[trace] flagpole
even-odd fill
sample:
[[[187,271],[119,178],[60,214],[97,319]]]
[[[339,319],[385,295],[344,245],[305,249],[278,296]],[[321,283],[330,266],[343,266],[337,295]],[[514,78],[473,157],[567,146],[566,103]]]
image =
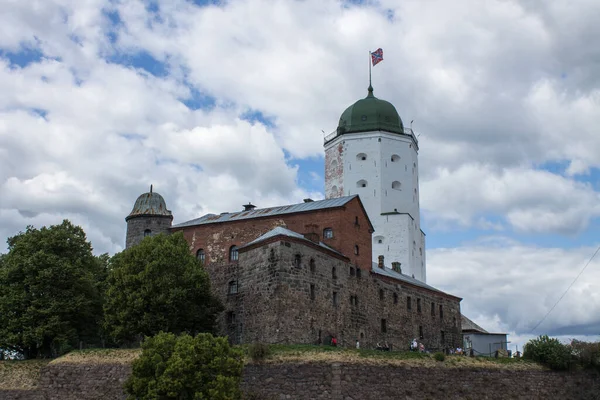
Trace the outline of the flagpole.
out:
[[[371,53],[369,50],[369,88],[373,87],[372,86],[371,81]]]

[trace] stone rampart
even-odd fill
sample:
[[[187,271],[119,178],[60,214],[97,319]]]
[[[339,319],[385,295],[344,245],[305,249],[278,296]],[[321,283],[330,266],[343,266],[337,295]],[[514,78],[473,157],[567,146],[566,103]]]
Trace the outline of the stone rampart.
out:
[[[339,363],[265,363],[261,364],[249,364],[245,368],[242,386],[245,392],[252,395],[252,399],[272,400],[289,399],[367,400],[409,399],[414,400],[437,399],[528,399],[571,399],[596,400],[600,398],[600,374],[590,372],[557,372],[541,370],[526,370],[431,367],[419,367]],[[38,389],[32,391],[0,390],[0,400],[86,400],[90,399],[119,400],[126,399],[121,387],[131,371],[130,365],[114,364],[84,365],[63,364],[51,364],[43,369]]]

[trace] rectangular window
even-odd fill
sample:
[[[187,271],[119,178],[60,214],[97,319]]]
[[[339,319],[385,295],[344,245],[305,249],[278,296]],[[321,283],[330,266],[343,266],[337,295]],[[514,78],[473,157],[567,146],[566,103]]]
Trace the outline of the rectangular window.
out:
[[[398,295],[399,294],[395,293],[393,295],[393,302],[394,304],[398,304]]]
[[[337,292],[333,292],[332,299],[333,305],[336,306],[338,305],[338,301],[337,297],[338,293]]]
[[[381,331],[382,333],[386,333],[387,331],[387,320],[385,319],[381,319]]]
[[[235,312],[231,311],[227,313],[227,323],[230,325],[234,325],[236,320]]]
[[[380,288],[379,293],[380,300],[383,300],[384,298],[384,291],[385,290],[381,289]]]
[[[323,236],[325,239],[329,239],[333,238],[333,232],[332,228],[325,228],[323,231]]]
[[[349,268],[350,276],[355,276],[355,269],[352,267]]]
[[[440,331],[441,337],[441,341],[443,345],[445,342],[445,333],[442,329],[442,331]]]
[[[228,287],[228,294],[237,294],[238,292],[238,282],[235,280],[231,281],[230,280]]]
[[[407,299],[407,310],[411,310],[412,308],[412,300],[410,296],[408,296]]]
[[[440,319],[443,319],[443,307],[440,303],[439,308],[439,313]]]
[[[422,339],[424,338],[423,329],[423,327],[421,326],[419,326],[419,338]]]
[[[422,311],[421,306],[421,299],[417,299],[417,312],[421,313],[420,312]]]
[[[310,298],[311,300],[315,300],[315,286],[314,284],[310,284]]]
[[[361,278],[361,269],[357,267],[356,270],[356,276],[357,278]]]
[[[431,304],[431,316],[434,317],[435,317],[435,304],[433,301]]]

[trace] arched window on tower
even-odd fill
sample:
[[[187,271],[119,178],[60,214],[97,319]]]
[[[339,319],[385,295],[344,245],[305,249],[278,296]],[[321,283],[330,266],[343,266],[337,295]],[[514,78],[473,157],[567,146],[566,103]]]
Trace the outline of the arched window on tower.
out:
[[[238,256],[239,258],[238,251],[238,247],[235,245],[234,245],[230,247],[229,254],[229,261],[238,261]]]
[[[401,190],[401,183],[399,181],[395,181],[393,182],[392,183],[392,189],[399,190]]]
[[[357,183],[357,187],[359,188],[363,187],[361,188],[367,187],[367,181],[365,180],[359,180]]]
[[[196,253],[196,259],[203,263],[205,262],[205,253],[203,249],[198,249]]]
[[[400,156],[396,154],[395,154],[391,156],[391,162],[399,162],[400,160]]]
[[[151,234],[151,230],[149,229],[144,230],[144,234],[143,232],[144,237],[152,235]]]
[[[364,153],[359,153],[358,155],[357,153],[356,159],[357,157],[357,161],[363,161],[367,160],[367,155]]]

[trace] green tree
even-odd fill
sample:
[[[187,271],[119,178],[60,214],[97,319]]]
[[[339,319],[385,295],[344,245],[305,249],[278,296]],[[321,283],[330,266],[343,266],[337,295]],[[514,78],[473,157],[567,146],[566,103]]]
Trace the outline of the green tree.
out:
[[[152,336],[161,331],[176,333],[187,332],[193,334],[213,331],[217,313],[222,310],[221,304],[211,293],[208,275],[201,265],[191,253],[182,233],[170,235],[159,235],[147,237],[139,244],[123,251],[112,258],[110,262],[105,307],[105,329],[117,343],[134,343],[144,336]]]
[[[174,334],[161,332],[154,337],[148,337],[142,344],[142,355],[132,363],[132,374],[125,384],[125,390],[129,394],[128,400],[174,399],[181,400],[236,400],[241,398],[240,384],[243,367],[243,357],[241,351],[230,346],[226,338],[214,337],[210,334],[202,333],[193,337],[185,333],[178,337]]]
[[[542,335],[537,338],[528,341],[524,348],[523,358],[532,360],[546,365],[555,370],[563,370],[568,369],[571,365],[573,356],[570,346],[563,344],[556,338],[551,338],[546,335]]]
[[[8,239],[8,253],[1,258],[0,265],[0,348],[21,354],[24,358],[55,357],[77,346],[80,340],[87,343],[98,341],[98,329],[102,311],[102,300],[98,280],[102,273],[99,259],[93,256],[91,246],[81,228],[64,219],[62,224],[39,229],[29,226],[26,231]]]

